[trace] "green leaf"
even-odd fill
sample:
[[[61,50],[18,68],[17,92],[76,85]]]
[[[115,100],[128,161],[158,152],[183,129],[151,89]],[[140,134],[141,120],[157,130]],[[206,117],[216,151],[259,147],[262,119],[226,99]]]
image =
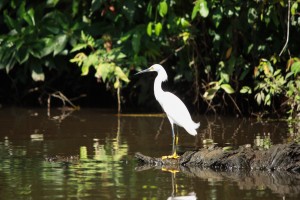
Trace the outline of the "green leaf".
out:
[[[218,88],[211,88],[209,89],[204,93],[203,97],[208,100],[212,100],[213,99],[215,95],[218,90]]]
[[[16,20],[15,20],[9,16],[6,10],[4,12],[4,21],[7,26],[11,29],[15,29],[18,33],[19,31],[20,33],[21,27],[18,21]]]
[[[43,57],[48,55],[52,52],[54,51],[56,45],[54,40],[52,39],[54,38],[43,38],[44,39],[41,39],[42,44],[43,42],[43,48],[40,49],[40,56]]]
[[[255,96],[255,98],[259,106],[261,104],[262,96],[261,98],[261,93],[257,93]]]
[[[251,88],[248,86],[243,86],[241,90],[240,89],[240,93],[245,94],[246,93],[251,94],[252,92]]]
[[[82,74],[81,72],[82,77],[83,76],[86,76],[88,74],[89,70],[89,66],[87,65],[83,65],[81,69]]]
[[[23,16],[23,19],[31,26],[35,26],[34,10],[34,9],[33,8],[29,9]]]
[[[34,41],[31,45],[28,50],[32,56],[33,56],[40,59],[42,58],[41,49],[43,49],[45,45],[44,43],[45,42],[41,40],[38,40]]]
[[[96,66],[98,59],[97,55],[95,54],[91,54],[85,59],[84,60],[83,65],[81,69],[82,73],[81,75],[83,76],[87,75],[89,71],[89,67],[93,65],[94,66]]]
[[[192,20],[196,17],[198,12],[199,12],[200,6],[199,2],[198,1],[194,4],[196,5],[193,7],[192,15],[191,16]]]
[[[43,81],[45,80],[45,76],[42,68],[39,62],[34,62],[34,64],[32,66],[32,71],[31,76],[34,81]]]
[[[128,83],[130,81],[127,76],[118,65],[115,69],[115,75],[125,82]]]
[[[299,2],[294,2],[291,7],[291,14],[294,15],[297,13],[298,3]]]
[[[220,73],[221,81],[227,83],[228,83],[230,78],[228,73],[221,71]]]
[[[300,71],[300,61],[296,61],[298,62],[294,62],[291,67],[291,71],[295,74],[293,75],[297,75]]]
[[[195,3],[199,2],[199,11],[201,16],[205,18],[207,17],[209,13],[209,9],[208,9],[206,0],[200,0]]]
[[[106,80],[109,76],[109,75],[112,71],[115,66],[115,64],[111,63],[100,63],[100,64],[96,66],[95,65],[96,71],[95,77],[98,78],[102,78],[103,81],[106,82]]]
[[[58,35],[54,38],[55,42],[54,40],[55,44],[55,48],[53,52],[53,54],[54,56],[60,53],[64,50],[68,40],[68,36],[65,34],[60,34],[62,35]]]
[[[222,7],[217,7],[216,10],[212,16],[213,21],[216,28],[218,28],[222,20],[222,15],[223,11]]]
[[[80,51],[78,50],[85,49],[87,46],[87,44],[83,43],[79,43],[81,44],[78,44],[72,48],[71,52]]]
[[[16,55],[16,58],[19,64],[22,64],[27,61],[29,57],[29,53],[27,48],[20,48]]]
[[[159,14],[162,18],[163,17],[167,14],[168,10],[168,6],[166,0],[162,1],[159,3]]]
[[[138,54],[140,50],[141,38],[141,34],[138,32],[137,32],[133,34],[132,37],[132,47],[135,53]]]
[[[147,6],[147,8],[146,13],[149,18],[153,17],[152,16],[152,12],[153,8],[151,1],[150,1]]]
[[[124,42],[128,40],[132,35],[132,31],[129,31],[122,36],[121,37],[119,41],[122,42]]]
[[[267,94],[264,100],[264,104],[270,106],[271,104],[271,95],[269,94]]]
[[[185,28],[190,26],[192,25],[188,22],[190,21],[188,21],[184,18],[180,18],[180,22],[183,28]]]
[[[147,35],[150,36],[152,35],[152,29],[153,23],[151,22],[149,22],[147,26]]]
[[[231,94],[235,92],[233,88],[228,84],[223,84],[220,86],[227,94]]]
[[[209,12],[209,10],[207,6],[207,1],[205,0],[197,0],[195,3],[195,5],[192,12],[192,21],[195,18],[198,12],[201,14],[199,15],[205,18],[208,16]]]
[[[155,26],[155,32],[156,36],[159,36],[162,30],[162,25],[159,21],[159,23],[156,23]]]
[[[254,24],[255,22],[258,17],[257,9],[255,8],[249,8],[248,13],[248,23],[250,24]]]

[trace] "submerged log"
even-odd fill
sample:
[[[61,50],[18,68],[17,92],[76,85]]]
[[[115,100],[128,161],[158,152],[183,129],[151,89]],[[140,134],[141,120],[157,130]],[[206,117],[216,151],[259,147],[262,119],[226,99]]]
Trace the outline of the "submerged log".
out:
[[[241,146],[235,150],[226,151],[219,147],[208,149],[204,148],[196,151],[188,151],[183,154],[179,159],[165,159],[149,157],[144,155],[140,153],[136,153],[135,156],[141,163],[153,166],[159,166],[172,167],[181,166],[196,167],[216,169],[229,170],[238,169],[259,170],[282,171],[291,171],[300,173],[300,145],[296,143],[292,143],[288,144],[281,144],[273,145],[270,149],[264,150],[260,150],[249,147]]]

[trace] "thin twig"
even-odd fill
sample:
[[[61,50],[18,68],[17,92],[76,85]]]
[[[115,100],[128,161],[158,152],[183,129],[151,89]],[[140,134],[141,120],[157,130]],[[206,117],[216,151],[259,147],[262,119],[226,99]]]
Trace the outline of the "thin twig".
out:
[[[47,105],[48,103],[48,110],[49,110],[51,105],[50,104],[51,101],[50,98],[53,97],[57,98],[61,100],[63,104],[63,106],[66,106],[66,102],[70,104],[73,108],[74,109],[79,109],[79,107],[73,104],[62,92],[58,91],[55,92],[50,94],[49,95],[48,100]]]
[[[242,116],[243,116],[241,111],[235,101],[231,96],[229,93],[228,97],[229,96],[236,108],[240,114]]]
[[[117,93],[118,105],[118,113],[121,113],[121,98],[120,89],[120,85],[117,89]],[[117,79],[119,79],[118,76]]]
[[[184,45],[180,47],[175,50],[174,53],[171,54],[161,61],[159,64],[163,64],[164,63],[172,56],[176,53],[177,53],[182,50],[185,46],[186,45]]]
[[[288,15],[287,30],[287,36],[285,44],[280,53],[279,56],[283,55],[282,54],[285,50],[288,44],[289,40],[289,35],[290,29],[289,31],[290,27],[290,0],[288,0]]]

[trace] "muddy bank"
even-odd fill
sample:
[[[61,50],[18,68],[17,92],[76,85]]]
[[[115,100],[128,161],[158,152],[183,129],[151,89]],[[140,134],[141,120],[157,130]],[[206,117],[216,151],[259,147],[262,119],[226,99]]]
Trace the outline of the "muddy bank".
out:
[[[162,166],[174,168],[178,168],[178,166],[182,166],[206,168],[214,169],[231,170],[235,169],[258,170],[281,171],[288,171],[300,173],[300,145],[296,143],[291,143],[289,144],[283,144],[273,145],[270,149],[266,150],[258,150],[250,147],[246,147],[242,146],[235,150],[225,151],[221,148],[217,147],[210,149],[203,148],[197,151],[188,151],[183,154],[178,160],[170,159],[153,158],[137,152],[135,156],[141,164],[156,166]]]

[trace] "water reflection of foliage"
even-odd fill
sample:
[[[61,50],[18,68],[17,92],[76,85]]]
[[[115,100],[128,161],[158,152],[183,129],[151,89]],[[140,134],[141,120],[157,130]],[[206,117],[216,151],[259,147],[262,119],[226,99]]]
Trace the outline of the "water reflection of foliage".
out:
[[[300,121],[288,121],[288,131],[289,131],[288,135],[287,142],[291,142],[293,141],[299,144],[300,144]]]
[[[113,191],[107,192],[103,192],[103,196],[117,198],[124,196],[124,177],[124,170],[121,165],[123,163],[122,159],[128,155],[128,145],[126,141],[122,141],[120,135],[120,117],[118,120],[118,130],[116,136],[112,138],[105,138],[103,145],[102,141],[96,138],[93,139],[93,153],[87,152],[90,147],[84,146],[80,146],[80,161],[78,165],[73,165],[70,167],[71,171],[75,172],[78,182],[82,187],[77,191],[83,195],[87,193],[87,191],[93,189],[92,186],[86,185],[87,182],[92,182],[96,179],[100,179],[97,182],[97,187],[107,189],[112,187]]]
[[[262,136],[258,134],[254,140],[254,145],[260,149],[268,149],[272,146],[272,142],[270,137],[270,133],[264,133]]]

